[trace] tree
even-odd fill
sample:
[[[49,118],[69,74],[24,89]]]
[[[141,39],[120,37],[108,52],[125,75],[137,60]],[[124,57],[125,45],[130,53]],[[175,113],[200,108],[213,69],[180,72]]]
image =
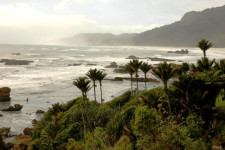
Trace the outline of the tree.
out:
[[[84,77],[80,77],[73,82],[73,83],[77,88],[81,90],[84,103],[85,103],[85,100],[87,100],[87,93],[91,88],[89,84],[90,84],[90,80],[86,80],[86,78]]]
[[[131,61],[130,60],[129,64],[133,69],[135,73],[136,80],[137,86],[137,91],[138,89],[138,79],[139,75],[138,77],[138,71],[140,68],[142,64],[142,61],[137,60],[139,59],[135,59]]]
[[[211,43],[209,43],[209,41],[205,39],[203,39],[198,43],[197,47],[199,47],[203,52],[204,59],[206,56],[206,51],[214,45]]]
[[[192,73],[193,72],[195,72],[200,71],[198,72],[210,71],[212,69],[215,62],[215,59],[211,60],[210,60],[206,57],[202,57],[201,59],[197,60],[197,64],[196,67],[193,63],[191,66]]]
[[[135,72],[131,65],[130,64],[126,64],[125,66],[125,70],[129,73],[131,82],[131,95],[133,92],[133,83],[132,85],[133,81],[133,75]]]
[[[151,70],[152,66],[150,65],[147,64],[149,63],[143,63],[140,68],[144,74],[145,78],[145,90],[147,90],[147,84],[146,86],[147,77],[147,73]]]
[[[93,81],[94,93],[95,103],[96,101],[96,89],[95,91],[96,86],[96,82],[98,74],[98,72],[96,68],[94,69],[90,69],[86,75]]]
[[[153,71],[153,75],[163,82],[164,88],[164,90],[167,94],[168,97],[168,90],[167,86],[168,82],[171,78],[175,77],[177,73],[177,70],[172,67],[172,65],[167,63],[168,62],[162,62],[164,63],[160,63],[158,66],[158,67],[155,68],[151,71]],[[168,98],[169,107],[169,111],[171,112],[171,108],[169,99]]]
[[[220,60],[219,64],[218,62],[215,62],[215,67],[216,69],[221,71],[222,74],[225,74],[225,59],[221,59],[223,60]]]
[[[102,73],[104,72],[99,70],[98,72],[97,79],[99,81],[100,87],[101,99],[101,103],[103,103],[102,94],[102,80],[105,78],[107,74],[106,73]]]

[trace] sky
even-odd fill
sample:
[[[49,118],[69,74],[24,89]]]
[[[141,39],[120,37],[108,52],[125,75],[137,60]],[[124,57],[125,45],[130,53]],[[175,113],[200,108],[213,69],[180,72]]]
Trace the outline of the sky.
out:
[[[164,25],[179,21],[186,12],[193,11],[201,11],[207,8],[217,7],[225,5],[225,0],[0,0],[0,44],[42,44],[60,38],[72,36],[79,33],[111,33],[115,34],[128,33],[139,33]]]

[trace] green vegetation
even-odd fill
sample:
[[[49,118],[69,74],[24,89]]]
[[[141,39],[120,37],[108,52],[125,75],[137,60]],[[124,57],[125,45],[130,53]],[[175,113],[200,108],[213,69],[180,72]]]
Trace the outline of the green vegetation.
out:
[[[225,86],[224,59],[218,63],[205,57],[198,61],[197,65],[184,63],[181,65],[174,65],[163,62],[157,67],[153,69],[153,74],[163,82],[164,87],[159,87],[149,90],[139,91],[133,94],[132,85],[132,79],[134,72],[138,78],[138,68],[136,72],[130,61],[125,67],[128,71],[131,77],[131,91],[126,92],[113,100],[105,103],[98,103],[94,101],[89,101],[86,97],[86,92],[90,90],[89,81],[84,78],[77,79],[74,83],[82,92],[83,98],[77,98],[65,104],[54,104],[35,127],[31,145],[33,150],[98,150],[157,150],[161,149],[169,150],[173,149],[180,150],[194,150],[192,149],[205,150],[210,149],[214,145],[225,145],[225,113],[216,107],[224,103],[225,96],[224,91]],[[168,81],[173,77],[177,78],[172,84],[168,86]],[[143,64],[141,62],[134,60],[138,64]],[[104,77],[100,78],[103,79],[106,75],[101,72]]]
[[[147,64],[149,63],[142,63],[141,67],[140,68],[143,73],[144,73],[145,81],[145,90],[147,90],[146,79],[147,81],[147,73],[151,70],[152,66],[150,65]]]
[[[209,41],[205,39],[203,39],[198,43],[197,47],[199,47],[203,52],[204,59],[206,56],[206,51],[212,47],[214,45],[211,43],[209,43]]]
[[[134,59],[127,64],[132,68],[135,73],[136,80],[137,86],[137,91],[138,89],[138,76],[139,78],[138,72],[143,62],[136,59]]]

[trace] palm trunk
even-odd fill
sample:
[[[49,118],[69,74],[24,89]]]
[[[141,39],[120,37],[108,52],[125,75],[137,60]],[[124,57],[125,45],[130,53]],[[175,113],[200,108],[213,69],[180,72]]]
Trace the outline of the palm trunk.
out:
[[[138,90],[138,74],[136,72],[136,78],[137,88],[137,92]]]
[[[171,106],[169,98],[168,93],[167,83],[164,83],[164,90],[166,93],[168,103],[169,111],[170,115],[172,113]]]
[[[101,105],[103,103],[102,94],[102,86],[100,81],[100,88],[101,100]]]
[[[85,136],[86,134],[86,125],[83,112],[81,109],[81,104],[80,106],[80,110],[83,124],[84,131],[83,135],[84,133],[84,140],[86,140]],[[84,108],[84,107],[83,106],[83,108]]]
[[[84,92],[82,92],[83,102],[84,104],[85,102],[85,96]]]
[[[131,95],[133,95],[133,76],[131,74]]]
[[[93,81],[94,91],[94,95],[95,101],[96,103],[96,91],[95,87],[96,87],[95,81]]]
[[[147,79],[146,72],[145,75],[145,90],[147,90],[147,84],[146,86]]]
[[[206,51],[203,51],[204,59],[206,56]]]

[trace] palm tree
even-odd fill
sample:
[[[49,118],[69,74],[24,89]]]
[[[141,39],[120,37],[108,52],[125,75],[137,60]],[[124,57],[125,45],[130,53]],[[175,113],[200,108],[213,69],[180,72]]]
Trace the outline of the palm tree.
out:
[[[211,43],[209,43],[209,41],[205,39],[203,39],[198,43],[197,47],[199,47],[203,52],[204,59],[206,56],[206,51],[214,45]]]
[[[101,103],[103,103],[102,94],[102,81],[106,76],[108,74],[104,73],[102,73],[104,72],[99,70],[98,73],[97,80],[99,81],[100,87],[101,99]]]
[[[96,103],[96,89],[95,91],[96,86],[96,82],[98,74],[98,72],[96,68],[94,69],[90,69],[86,75],[93,81],[94,93],[95,101]]]
[[[84,104],[85,102],[86,99],[87,101],[87,93],[91,88],[89,84],[90,84],[90,80],[86,80],[86,78],[84,77],[78,77],[80,78],[76,79],[73,83],[77,88],[81,90]]]
[[[139,59],[135,59],[131,61],[130,60],[129,65],[132,66],[133,70],[134,70],[137,84],[137,91],[138,89],[138,71],[140,68],[142,64],[142,61],[137,60]]]
[[[177,73],[177,70],[176,69],[171,66],[173,65],[166,63],[168,62],[165,62],[161,63],[157,66],[159,67],[154,68],[152,71],[154,76],[156,77],[163,82],[164,88],[164,90],[167,94],[168,97],[168,90],[167,86],[168,82],[171,78],[175,77]],[[171,112],[171,108],[169,99],[168,98],[169,107],[169,111]]]
[[[152,66],[150,65],[147,64],[149,63],[143,63],[140,68],[144,74],[145,78],[145,90],[147,90],[147,84],[146,86],[147,77],[147,73],[151,70]]]
[[[206,71],[210,71],[212,69],[215,62],[215,59],[211,60],[210,60],[206,57],[202,57],[201,59],[197,60],[197,65],[192,64],[191,67],[192,72],[195,72],[200,71],[201,72]]]
[[[218,62],[215,62],[215,67],[216,69],[221,71],[222,74],[225,74],[225,59],[221,59],[223,60],[220,60],[219,64]]]
[[[126,71],[130,74],[131,86],[131,95],[133,92],[133,83],[132,85],[133,81],[133,75],[135,72],[131,65],[130,64],[126,64],[124,68],[125,68]]]

